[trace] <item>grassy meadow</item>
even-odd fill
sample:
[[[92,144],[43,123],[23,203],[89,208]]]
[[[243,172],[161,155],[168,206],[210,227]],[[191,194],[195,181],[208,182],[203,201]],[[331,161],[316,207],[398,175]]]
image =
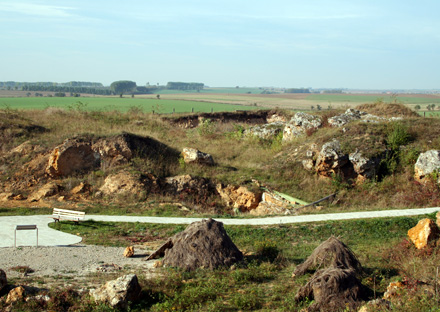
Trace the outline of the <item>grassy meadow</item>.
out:
[[[216,103],[210,103],[198,101],[171,99],[144,98],[118,97],[14,97],[12,98],[0,98],[0,108],[20,109],[25,109],[42,110],[51,107],[64,109],[68,109],[88,111],[115,111],[126,112],[132,110],[140,112],[149,113],[153,112],[161,114],[167,114],[172,113],[174,108],[176,113],[181,113],[194,111],[195,112],[211,112],[243,110],[255,109],[254,107],[239,105]]]

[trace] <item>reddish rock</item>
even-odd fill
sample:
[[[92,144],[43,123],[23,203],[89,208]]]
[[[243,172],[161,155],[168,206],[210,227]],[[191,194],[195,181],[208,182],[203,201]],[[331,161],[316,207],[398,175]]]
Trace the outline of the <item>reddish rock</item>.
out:
[[[124,251],[124,257],[133,257],[134,255],[134,247],[132,246],[127,247]]]
[[[6,304],[10,304],[20,300],[24,300],[26,292],[23,286],[19,286],[9,291],[6,301]]]
[[[432,220],[427,218],[419,221],[417,225],[409,230],[408,233],[409,238],[414,244],[417,249],[421,249],[436,241],[438,239],[440,232],[439,228],[436,223]]]
[[[45,171],[52,177],[67,176],[76,172],[85,171],[98,167],[100,163],[100,157],[99,153],[95,153],[92,149],[89,143],[78,141],[80,140],[70,140],[68,139],[61,145],[55,148],[50,155],[48,164]]]
[[[240,210],[242,212],[247,212],[257,208],[262,198],[262,192],[253,192],[242,186],[229,185],[224,188],[220,183],[217,187],[217,190],[223,200],[227,206]]]

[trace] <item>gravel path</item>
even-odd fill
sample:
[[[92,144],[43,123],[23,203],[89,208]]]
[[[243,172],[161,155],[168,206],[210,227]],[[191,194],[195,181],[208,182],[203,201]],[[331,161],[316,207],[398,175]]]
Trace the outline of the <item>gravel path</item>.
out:
[[[124,247],[111,247],[84,245],[78,245],[66,247],[22,247],[16,248],[10,247],[0,249],[0,266],[6,273],[9,278],[20,277],[24,276],[23,272],[17,272],[17,269],[10,269],[19,266],[25,266],[30,268],[35,271],[28,276],[55,276],[59,275],[68,276],[81,276],[97,272],[117,272],[123,269],[142,269],[147,270],[153,266],[154,261],[144,261],[147,251],[135,247],[135,256],[130,258],[123,257]]]

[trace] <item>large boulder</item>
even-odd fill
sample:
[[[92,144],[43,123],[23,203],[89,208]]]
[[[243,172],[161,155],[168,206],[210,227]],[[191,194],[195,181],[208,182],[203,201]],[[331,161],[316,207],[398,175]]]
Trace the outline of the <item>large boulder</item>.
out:
[[[440,171],[440,150],[430,150],[420,154],[414,167],[415,171],[415,180],[422,182],[424,178],[435,172]]]
[[[349,160],[347,155],[342,152],[339,140],[334,139],[333,141],[328,142],[323,145],[320,152],[317,156],[317,159],[315,165],[315,169],[319,175],[326,177],[330,177],[336,173],[339,173],[343,167],[347,164]]]
[[[139,297],[141,290],[141,288],[138,282],[138,277],[134,274],[130,274],[120,277],[115,280],[109,281],[98,289],[92,290],[89,292],[95,301],[99,301],[104,302],[110,304],[113,308],[126,309],[129,302],[135,302]]]
[[[178,267],[188,271],[192,271],[201,268],[212,270],[221,267],[229,267],[235,263],[242,260],[243,256],[241,252],[232,241],[225,231],[222,223],[211,219],[193,222],[183,231],[173,236],[157,251],[147,259],[152,259],[158,257],[164,257],[163,262],[163,266],[174,267]]]
[[[0,292],[7,284],[7,277],[5,272],[1,269],[0,270]]]
[[[55,148],[50,155],[48,164],[45,171],[52,177],[68,176],[77,172],[87,171],[100,166],[100,157],[99,153],[94,152],[91,147],[90,143],[75,139],[66,139],[64,143]]]
[[[253,192],[243,186],[231,185],[223,186],[222,184],[218,184],[216,188],[217,191],[220,195],[223,201],[227,206],[238,210],[242,212],[248,212],[254,209],[258,206],[261,201],[262,197],[262,191]]]
[[[304,134],[310,129],[315,129],[321,127],[322,121],[320,117],[300,112],[295,114],[292,118],[285,126],[283,132],[283,141],[289,141],[296,137]]]
[[[432,220],[426,218],[419,221],[417,225],[409,230],[408,233],[409,238],[414,244],[417,249],[422,249],[431,244],[435,242],[439,238],[440,232],[439,228],[436,223]]]
[[[380,155],[375,157],[369,157],[371,158],[366,157],[360,152],[357,150],[349,155],[349,160],[353,166],[354,171],[357,177],[357,182],[360,183],[368,179],[372,179],[377,175],[380,163],[382,159],[386,154],[385,152]]]
[[[145,190],[145,184],[141,180],[139,176],[132,174],[126,171],[121,171],[121,172],[107,176],[103,184],[99,190],[105,195],[110,196],[125,194],[131,194],[136,195],[140,193]]]
[[[214,162],[212,157],[210,154],[202,152],[194,148],[183,148],[182,153],[183,158],[185,163],[195,163],[207,165],[214,165]]]

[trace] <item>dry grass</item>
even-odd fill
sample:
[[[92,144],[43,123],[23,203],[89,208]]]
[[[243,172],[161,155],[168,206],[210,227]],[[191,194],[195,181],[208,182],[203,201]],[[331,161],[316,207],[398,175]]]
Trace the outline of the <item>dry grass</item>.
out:
[[[378,103],[364,104],[356,106],[356,109],[375,115],[383,117],[403,117],[408,118],[421,117],[417,113],[406,106],[402,104],[398,103],[386,103],[380,102]]]

